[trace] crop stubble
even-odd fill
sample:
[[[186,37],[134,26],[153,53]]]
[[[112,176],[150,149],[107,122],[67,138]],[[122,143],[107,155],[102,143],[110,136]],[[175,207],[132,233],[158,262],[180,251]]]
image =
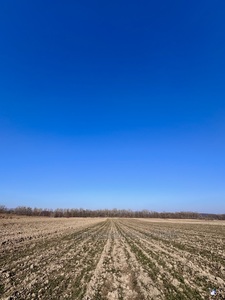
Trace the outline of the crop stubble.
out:
[[[27,217],[24,218],[0,219],[0,299],[7,299],[126,299],[130,300],[147,299],[212,299],[225,299],[225,222],[211,222],[140,219],[65,218],[59,219]],[[216,288],[217,296],[210,296],[210,288]]]

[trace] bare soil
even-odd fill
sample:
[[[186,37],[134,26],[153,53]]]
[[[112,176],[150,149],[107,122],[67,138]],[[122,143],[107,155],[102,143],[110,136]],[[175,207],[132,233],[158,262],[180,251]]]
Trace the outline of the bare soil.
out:
[[[14,217],[10,219],[0,217],[0,299],[80,299],[84,300],[99,299],[126,299],[130,300],[149,299],[188,300],[209,299],[225,299],[225,222],[220,221],[137,219],[70,218],[60,218]],[[216,292],[215,296],[210,294],[213,288]]]

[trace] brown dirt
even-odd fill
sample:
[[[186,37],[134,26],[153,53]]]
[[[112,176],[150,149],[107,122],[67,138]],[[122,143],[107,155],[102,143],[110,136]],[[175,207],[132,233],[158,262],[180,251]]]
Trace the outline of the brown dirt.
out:
[[[184,299],[216,299],[225,299],[225,222],[181,220],[137,219],[65,218],[56,219],[52,218],[21,217],[9,219],[4,218],[0,219],[0,299],[86,299],[126,299],[130,300],[147,299],[167,299],[171,300]],[[211,297],[210,292],[215,287],[217,294]]]

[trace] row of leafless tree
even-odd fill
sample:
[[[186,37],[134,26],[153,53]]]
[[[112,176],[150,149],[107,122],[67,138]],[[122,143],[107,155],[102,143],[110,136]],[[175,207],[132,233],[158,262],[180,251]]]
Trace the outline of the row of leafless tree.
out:
[[[206,214],[194,212],[158,212],[147,210],[135,211],[123,209],[103,209],[97,210],[81,209],[83,208],[77,209],[51,209],[33,208],[29,207],[21,206],[14,208],[8,208],[0,204],[0,213],[21,215],[32,216],[60,217],[112,217],[135,218],[163,218],[186,219],[208,219],[225,220],[225,214]]]

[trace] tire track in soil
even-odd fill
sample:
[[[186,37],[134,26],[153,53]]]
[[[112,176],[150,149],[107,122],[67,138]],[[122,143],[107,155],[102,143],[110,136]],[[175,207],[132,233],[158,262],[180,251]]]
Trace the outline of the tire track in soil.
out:
[[[133,284],[132,276],[134,276],[134,273],[127,261],[127,258],[125,254],[124,245],[122,242],[122,237],[119,233],[113,221],[111,221],[111,226],[108,235],[106,243],[100,259],[97,266],[92,278],[88,285],[84,300],[91,299],[121,299],[134,300],[138,299],[138,294]]]

